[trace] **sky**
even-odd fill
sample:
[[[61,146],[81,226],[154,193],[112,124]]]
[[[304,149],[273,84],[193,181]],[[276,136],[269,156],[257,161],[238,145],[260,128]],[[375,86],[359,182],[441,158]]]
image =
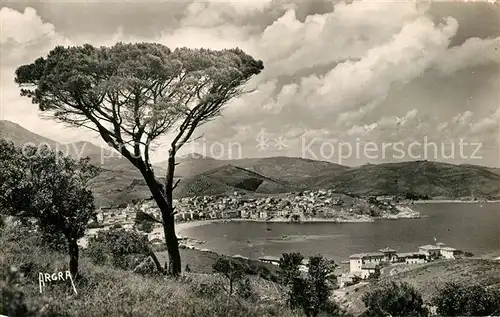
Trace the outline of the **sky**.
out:
[[[401,0],[381,1],[308,1],[278,0],[181,2],[139,1],[120,2],[102,1],[66,1],[2,2],[0,40],[1,50],[0,119],[13,121],[32,131],[60,142],[89,141],[100,145],[104,144],[93,132],[72,128],[41,118],[37,107],[29,99],[19,96],[19,89],[13,82],[15,68],[45,55],[56,45],[112,45],[118,42],[157,42],[168,46],[218,49],[239,47],[255,58],[263,61],[265,69],[248,83],[249,93],[228,102],[221,117],[197,130],[198,139],[187,146],[183,153],[195,152],[217,158],[284,156],[298,156],[349,165],[423,159],[492,166],[500,166],[500,3],[491,1],[446,1],[437,2]],[[152,161],[165,161],[169,134],[160,141]]]

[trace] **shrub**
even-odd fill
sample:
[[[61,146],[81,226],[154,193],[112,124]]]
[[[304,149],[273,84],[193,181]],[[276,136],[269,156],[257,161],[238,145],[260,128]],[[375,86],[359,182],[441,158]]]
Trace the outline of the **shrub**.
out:
[[[278,277],[268,268],[264,266],[261,266],[259,270],[259,276],[264,279],[275,282],[278,282]]]
[[[42,244],[46,246],[52,250],[55,251],[62,253],[67,253],[69,252],[67,239],[66,239],[62,233],[56,230],[51,230],[46,228],[46,229],[40,231],[41,237],[41,244]]]
[[[300,253],[284,253],[280,259],[279,263],[278,278],[281,283],[285,285],[290,285],[294,280],[296,278],[300,276],[300,272],[299,267],[301,265],[304,258]]]
[[[220,256],[213,265],[213,271],[221,274],[228,279],[229,284],[228,295],[232,296],[234,283],[242,279],[245,274],[245,267],[242,263],[232,259]]]
[[[290,308],[302,310],[305,315],[314,317],[323,314],[330,316],[339,316],[345,314],[336,302],[330,300],[332,287],[331,286],[331,277],[336,264],[320,256],[309,257],[308,272],[307,277],[302,277],[300,273],[299,266],[302,262],[303,257],[298,253],[284,254],[280,260],[280,268],[279,273],[281,281],[290,288],[288,302]]]
[[[95,264],[103,265],[107,263],[119,268],[126,269],[134,269],[137,265],[139,261],[143,261],[149,252],[149,248],[148,241],[146,236],[137,232],[120,229],[116,230],[112,229],[107,231],[100,231],[96,236],[89,239],[88,246],[86,253]]]
[[[440,289],[437,295],[433,298],[432,302],[437,308],[438,315],[455,316],[485,316],[490,315],[500,310],[500,294],[497,290],[487,289],[486,287],[476,284],[469,284],[449,282],[444,287]]]
[[[152,232],[154,228],[154,222],[150,219],[153,217],[141,211],[137,211],[139,212],[136,212],[135,223],[135,227],[139,230],[148,233]]]
[[[24,317],[35,316],[34,312],[29,310],[25,302],[25,295],[16,285],[23,276],[15,267],[11,267],[7,275],[6,281],[0,284],[1,295],[0,304],[0,314],[8,316],[22,316]]]
[[[193,284],[192,288],[196,296],[201,297],[205,297],[212,298],[216,295],[224,291],[224,288],[222,284],[218,281],[214,282],[195,284]]]
[[[367,308],[366,316],[372,316],[428,316],[428,312],[424,305],[421,294],[413,287],[409,284],[405,282],[398,283],[394,282],[386,282],[369,291],[363,295],[362,299]]]
[[[250,280],[247,278],[244,279],[240,279],[237,284],[237,286],[236,295],[241,298],[252,301],[254,301],[258,298],[252,287]]]
[[[136,265],[133,271],[135,273],[137,273],[141,275],[147,275],[151,276],[156,274],[158,273],[156,269],[155,263],[153,261],[150,257],[146,257],[148,258],[142,259],[144,260],[137,265]]]
[[[380,266],[377,266],[374,273],[370,274],[368,279],[371,281],[377,281],[380,277],[381,273],[381,269]]]

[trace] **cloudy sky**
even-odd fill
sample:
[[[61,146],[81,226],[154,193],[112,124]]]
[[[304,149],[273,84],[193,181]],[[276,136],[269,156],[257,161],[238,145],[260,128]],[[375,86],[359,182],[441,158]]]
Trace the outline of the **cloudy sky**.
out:
[[[1,119],[13,121],[35,132],[61,142],[85,140],[101,144],[93,133],[68,128],[40,118],[35,105],[19,96],[18,88],[12,83],[15,67],[44,55],[56,45],[111,45],[119,41],[126,42],[147,41],[162,43],[172,48],[185,46],[217,49],[239,47],[264,62],[265,70],[248,84],[253,92],[229,103],[220,119],[203,127],[203,137],[186,149],[217,157],[288,155],[334,161],[349,165],[411,159],[424,159],[499,166],[500,78],[500,3],[466,2],[357,1],[344,2],[279,0],[180,2],[65,1],[7,2],[1,6]],[[165,159],[166,149],[160,147],[153,157],[156,161]],[[394,149],[395,143],[400,143],[401,152]]]

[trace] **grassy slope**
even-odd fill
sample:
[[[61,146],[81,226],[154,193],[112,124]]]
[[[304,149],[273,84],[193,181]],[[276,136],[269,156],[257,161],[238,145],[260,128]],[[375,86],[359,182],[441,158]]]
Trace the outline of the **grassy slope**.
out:
[[[437,290],[447,282],[454,281],[469,282],[473,281],[482,285],[496,287],[500,288],[500,262],[496,261],[475,259],[463,259],[459,260],[449,261],[444,260],[423,265],[418,265],[413,269],[381,279],[380,282],[388,280],[403,281],[410,283],[420,291],[425,301],[429,301],[437,292]],[[364,293],[377,284],[370,284],[366,285],[354,285],[343,291],[348,293],[345,297],[346,302],[349,303],[349,309],[352,313],[359,314],[365,309],[361,299]]]
[[[43,307],[47,316],[54,316],[55,311],[64,316],[117,316],[136,316],[140,317],[157,316],[265,316],[298,316],[288,310],[274,298],[282,296],[272,283],[252,276],[251,283],[262,299],[252,302],[234,297],[229,297],[222,291],[203,296],[197,292],[201,283],[213,283],[220,279],[219,275],[196,274],[188,274],[178,279],[159,277],[146,277],[107,266],[96,266],[83,256],[79,262],[83,278],[75,283],[79,295],[74,295],[69,282],[57,283],[47,286],[43,294],[39,295],[38,272],[53,272],[64,271],[67,266],[65,256],[36,246],[36,244],[29,241],[6,241],[2,236],[0,254],[0,284],[5,283],[8,267],[31,267],[30,272],[20,282],[17,288],[24,293],[29,308]]]

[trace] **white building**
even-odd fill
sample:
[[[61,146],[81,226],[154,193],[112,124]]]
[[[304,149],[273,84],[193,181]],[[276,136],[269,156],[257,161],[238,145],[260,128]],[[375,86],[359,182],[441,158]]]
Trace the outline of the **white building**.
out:
[[[457,249],[449,247],[446,247],[444,243],[438,243],[435,245],[430,245],[422,246],[419,248],[419,252],[426,255],[429,260],[438,259],[436,258],[455,259],[461,252],[461,251]]]
[[[397,251],[387,247],[383,249],[380,249],[379,252],[383,254],[384,254],[384,261],[390,263],[395,262],[397,259],[397,255],[396,257]]]
[[[425,245],[418,248],[419,252],[426,255],[427,259],[430,260],[435,259],[440,257],[441,253],[441,247],[436,245]]]
[[[363,264],[361,268],[361,273],[360,277],[363,279],[366,279],[371,275],[375,273],[378,267],[378,265],[373,263],[366,263],[368,264]]]
[[[385,257],[384,253],[378,252],[374,252],[376,253],[367,253],[355,254],[351,255],[349,259],[350,267],[350,272],[358,272],[361,274],[363,264],[373,264],[378,265],[383,262]]]
[[[454,249],[456,248],[447,247],[443,247],[440,249],[440,253],[443,258],[448,259],[454,259],[460,254],[460,250]]]
[[[98,212],[96,216],[97,223],[102,223],[104,220],[104,216],[103,212]]]
[[[259,260],[262,262],[271,264],[275,265],[279,265],[280,258],[279,257],[271,256],[264,256],[259,258]]]

